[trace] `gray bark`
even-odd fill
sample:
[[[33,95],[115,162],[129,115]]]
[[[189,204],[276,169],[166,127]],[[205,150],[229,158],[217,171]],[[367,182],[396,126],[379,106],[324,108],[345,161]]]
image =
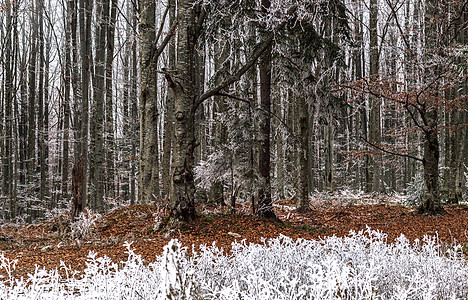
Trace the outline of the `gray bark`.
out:
[[[159,164],[157,128],[158,128],[157,92],[156,59],[152,56],[153,44],[156,38],[155,17],[155,2],[151,0],[140,0],[140,18],[139,27],[141,36],[140,45],[140,69],[141,73],[140,112],[140,163],[139,186],[139,203],[153,203],[155,199],[159,199]]]
[[[309,128],[309,108],[307,103],[304,97],[298,97],[298,111],[299,115],[298,124],[298,137],[299,141],[298,150],[298,167],[299,171],[298,182],[298,192],[296,202],[296,207],[299,212],[304,212],[309,210],[309,186],[308,188],[309,180],[309,164],[308,160],[309,156],[308,154]]]
[[[105,86],[106,90],[105,97],[106,101],[105,114],[106,118],[105,121],[106,169],[106,185],[107,197],[114,198],[115,196],[115,174],[114,153],[115,149],[114,132],[113,100],[113,70],[114,48],[114,40],[117,12],[117,0],[111,0],[110,11],[110,18],[108,15],[108,20],[103,21],[107,23],[106,42],[106,64],[105,71],[106,79]]]
[[[370,0],[370,17],[369,21],[370,35],[370,69],[369,73],[372,82],[378,80],[379,72],[379,57],[378,34],[377,24],[378,20],[378,0]],[[380,109],[380,98],[370,97],[370,112],[369,123],[370,127],[369,138],[370,142],[379,145],[381,142],[381,129],[380,120],[381,116]],[[377,192],[381,192],[382,169],[381,164],[381,157],[374,154],[372,162],[372,191]]]
[[[262,116],[259,123],[261,140],[259,151],[259,171],[261,178],[259,193],[258,206],[257,214],[263,217],[276,219],[276,216],[273,210],[271,193],[270,164],[270,130],[271,98],[271,66],[272,62],[271,51],[271,43],[269,46],[260,58],[259,70],[260,76],[260,107],[262,111]],[[270,7],[270,0],[262,0],[261,3],[263,13]],[[266,38],[266,34],[264,32],[261,37]]]
[[[167,96],[166,105],[166,112],[164,121],[165,123],[165,130],[163,148],[162,174],[163,190],[163,195],[168,196],[170,191],[171,173],[171,161],[172,145],[174,133],[173,127],[174,117],[174,99],[173,95],[170,91]],[[176,61],[176,43],[174,38],[169,43],[169,53],[168,57],[169,59],[169,63],[168,67],[171,71],[175,69]],[[170,5],[169,12],[169,19],[172,23],[175,19],[175,0],[170,0],[168,5]]]

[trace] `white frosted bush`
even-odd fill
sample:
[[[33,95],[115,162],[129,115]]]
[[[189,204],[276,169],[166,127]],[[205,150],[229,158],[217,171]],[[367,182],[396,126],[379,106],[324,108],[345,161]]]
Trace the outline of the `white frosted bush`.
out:
[[[93,230],[96,226],[96,222],[101,218],[100,214],[92,212],[88,210],[85,212],[81,212],[79,216],[75,221],[71,223],[71,236],[76,239],[88,239]]]
[[[25,279],[14,279],[11,275],[16,263],[0,255],[0,266],[7,275],[0,283],[0,299],[253,299],[468,299],[468,266],[458,247],[444,251],[434,238],[426,238],[411,245],[403,235],[393,244],[386,244],[386,235],[369,229],[365,232],[353,233],[344,238],[330,237],[320,241],[306,240],[294,240],[284,236],[266,241],[262,244],[233,243],[232,252],[227,254],[215,246],[202,246],[192,255],[187,255],[187,249],[176,240],[170,242],[155,263],[146,264],[131,249],[131,245],[127,244],[129,259],[117,265],[108,258],[98,258],[95,253],[89,253],[86,270],[79,274],[63,266],[67,276],[60,276],[57,271],[45,271],[40,269]]]

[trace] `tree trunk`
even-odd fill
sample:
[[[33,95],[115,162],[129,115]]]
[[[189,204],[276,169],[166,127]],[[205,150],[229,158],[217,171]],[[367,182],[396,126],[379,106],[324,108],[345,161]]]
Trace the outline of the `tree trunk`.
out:
[[[91,104],[91,113],[92,117],[91,121],[90,136],[91,141],[90,146],[89,184],[90,192],[90,207],[101,214],[105,211],[104,202],[104,165],[105,161],[104,144],[104,123],[105,109],[104,105],[105,101],[104,93],[105,89],[105,67],[106,61],[105,57],[107,28],[109,15],[109,0],[98,0],[96,7],[97,23],[95,32],[96,36],[95,43],[96,52],[95,56],[93,88],[93,98]]]
[[[215,102],[213,105],[213,117],[215,120],[213,127],[213,131],[211,135],[215,137],[212,142],[212,148],[214,152],[222,148],[222,146],[226,143],[227,139],[227,129],[219,118],[219,115],[226,114],[226,106],[224,97],[215,97]],[[224,186],[223,182],[220,178],[219,180],[214,180],[211,186],[209,196],[209,201],[223,206],[225,205],[224,192]],[[228,59],[229,49],[226,45],[222,50],[220,47],[215,46],[214,61],[214,67],[215,71],[220,71],[223,67],[223,63]],[[233,195],[234,185],[232,185],[232,191],[231,195]],[[216,82],[216,85],[220,83],[219,78]],[[231,165],[232,168],[232,162]]]
[[[7,17],[7,22],[5,46],[5,61],[2,61],[5,74],[4,114],[4,120],[2,120],[5,127],[5,132],[0,131],[2,135],[2,165],[2,195],[8,199],[9,199],[9,204],[10,211],[6,215],[7,218],[12,218],[16,215],[13,209],[15,199],[12,198],[12,185],[13,181],[12,174],[12,168],[13,152],[12,145],[13,141],[12,132],[12,125],[13,121],[12,114],[12,107],[15,95],[14,90],[14,84],[13,80],[14,76],[14,62],[12,58],[14,54],[15,46],[12,41],[13,35],[13,26],[17,26],[13,22],[12,9],[7,9],[6,13]]]
[[[260,127],[261,143],[259,151],[259,170],[261,183],[260,184],[258,206],[257,214],[262,217],[276,219],[276,216],[273,210],[271,192],[270,167],[270,140],[271,88],[271,71],[272,59],[271,55],[272,49],[270,44],[268,48],[260,58],[259,70],[260,76],[260,108],[262,111],[262,115],[259,126]],[[261,9],[265,14],[270,6],[270,0],[261,0]],[[260,35],[265,38],[267,34],[264,33]]]
[[[87,201],[87,180],[88,158],[88,133],[89,93],[90,71],[89,53],[91,53],[91,30],[92,8],[93,8],[92,1],[88,0],[80,0],[80,8],[79,17],[80,21],[81,65],[81,77],[82,81],[81,88],[82,95],[81,108],[81,130],[80,135],[81,139],[80,146],[80,160],[82,160],[82,167],[78,168],[78,172],[81,172],[81,176],[77,176],[81,181],[81,196],[74,201],[77,201],[77,206],[76,216],[86,207]]]
[[[156,37],[155,20],[155,2],[151,0],[140,0],[140,21],[139,26],[141,34],[140,47],[141,92],[140,93],[140,163],[139,186],[139,203],[153,203],[155,199],[159,199],[159,169],[158,146],[158,130],[157,91],[156,60],[152,57],[153,43]]]
[[[196,38],[197,40],[195,24],[191,1],[187,0],[182,0],[178,2],[178,36],[177,59],[176,70],[179,77],[184,79],[176,82],[168,81],[174,96],[174,113],[175,118],[174,127],[174,141],[173,146],[171,184],[170,199],[170,210],[171,217],[176,222],[190,222],[196,218],[194,198],[195,189],[193,171],[195,140],[194,116],[195,82],[196,71],[194,57]]]
[[[32,196],[33,187],[34,183],[35,163],[35,152],[36,148],[35,141],[36,125],[35,121],[36,117],[35,112],[36,88],[36,59],[37,51],[36,47],[37,33],[37,27],[34,15],[31,20],[32,28],[31,49],[29,61],[29,76],[28,115],[28,192],[29,196]]]
[[[71,14],[70,18],[71,32],[71,47],[72,57],[71,78],[71,82],[73,90],[73,133],[74,141],[73,145],[74,161],[75,163],[79,161],[81,156],[81,146],[82,142],[81,137],[82,117],[82,85],[79,59],[80,55],[80,48],[78,44],[78,3],[73,0],[69,0],[68,5]]]
[[[298,183],[298,192],[296,196],[296,205],[297,211],[301,212],[305,212],[309,210],[309,189],[308,185],[309,181],[309,176],[308,150],[309,130],[308,126],[309,120],[309,108],[307,103],[304,97],[298,97],[298,109],[299,113],[298,128],[298,137],[299,141],[298,150],[298,166],[299,170]]]
[[[61,191],[61,199],[60,203],[68,203],[69,197],[68,191],[69,153],[69,139],[70,117],[70,103],[71,89],[70,87],[72,62],[71,57],[72,46],[71,45],[71,39],[73,11],[74,1],[67,1],[67,19],[65,23],[65,65],[63,78],[64,82],[64,91],[63,108],[64,112],[63,119],[63,129],[64,133],[63,138],[62,154]]]
[[[130,182],[130,204],[135,204],[137,195],[136,182],[137,170],[137,159],[136,161],[137,153],[137,145],[139,138],[139,132],[140,128],[138,120],[138,87],[137,82],[138,70],[137,65],[138,67],[137,46],[132,47],[132,51],[131,58],[132,56],[131,83],[131,93],[130,91],[131,112],[130,125],[132,129],[131,132],[133,133],[131,138],[132,144],[131,149],[132,152]],[[132,20],[133,24],[133,27],[136,31],[137,25],[137,13],[135,7],[133,7],[133,16]]]
[[[72,221],[76,220],[79,215],[84,209],[82,200],[83,198],[82,194],[83,192],[83,181],[84,181],[82,177],[84,173],[83,168],[83,160],[78,160],[75,164],[72,170],[72,204],[71,217]]]
[[[162,174],[163,190],[163,195],[168,196],[170,191],[171,179],[171,157],[172,147],[174,132],[173,128],[174,116],[174,98],[172,93],[168,92],[166,104],[165,125],[165,130],[163,148]],[[169,42],[168,67],[170,70],[174,70],[176,63],[176,46],[175,39],[173,39]],[[175,19],[175,11],[176,5],[175,0],[169,0],[168,6],[170,4],[169,13],[169,23],[172,23]]]
[[[443,212],[443,210],[440,199],[439,186],[439,146],[437,128],[437,110],[426,113],[427,119],[435,120],[432,127],[424,134],[425,136],[424,140],[423,165],[425,189],[425,194],[419,209],[421,213],[433,215]]]
[[[377,25],[378,21],[378,0],[370,0],[370,16],[369,20],[370,36],[370,71],[371,81],[375,81],[378,80],[379,72],[379,56],[378,33]],[[380,98],[370,97],[370,127],[369,138],[370,142],[379,145],[381,142],[381,129],[380,120],[381,116],[380,109]],[[372,191],[377,192],[381,192],[382,171],[381,162],[381,157],[374,155],[372,162]]]
[[[441,202],[439,188],[439,156],[438,123],[438,112],[437,103],[433,103],[429,96],[437,99],[439,96],[438,84],[434,84],[431,92],[424,101],[425,101],[421,106],[421,117],[424,123],[423,130],[424,143],[423,158],[423,162],[425,190],[425,194],[419,208],[420,213],[433,215],[442,213],[443,209]],[[434,67],[433,54],[437,45],[437,21],[434,20],[437,14],[437,10],[438,1],[432,0],[426,2],[426,8],[424,20],[425,22],[425,32],[426,38],[425,43],[425,54],[424,59],[426,64],[431,66],[431,70],[426,68],[424,79],[427,85],[432,81],[434,77],[438,76],[439,71],[437,64]]]
[[[106,52],[106,68],[105,66],[106,81],[105,85],[106,91],[106,101],[105,114],[106,118],[105,122],[106,160],[106,185],[107,197],[114,198],[115,196],[115,172],[114,153],[115,149],[114,132],[113,101],[113,70],[114,48],[114,38],[116,22],[117,8],[117,0],[111,0],[110,14],[110,18],[103,21],[107,23]]]

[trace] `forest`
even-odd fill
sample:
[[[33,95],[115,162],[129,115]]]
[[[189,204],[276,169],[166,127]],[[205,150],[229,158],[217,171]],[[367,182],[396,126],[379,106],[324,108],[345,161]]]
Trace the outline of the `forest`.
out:
[[[0,224],[0,269],[0,298],[19,299],[41,294],[44,299],[64,299],[76,296],[106,298],[110,294],[89,283],[99,278],[120,291],[114,299],[374,299],[419,299],[424,290],[430,299],[462,299],[468,295],[466,259],[458,257],[468,251],[468,0],[0,0]],[[272,269],[263,277],[243,277],[253,263],[260,263],[263,254],[272,266],[282,256],[299,251],[312,259],[324,258],[321,265],[309,265],[307,261],[290,262],[284,272]],[[239,269],[229,269],[214,244],[195,255],[190,247],[216,242],[238,259]],[[34,271],[34,263],[56,269],[63,263],[55,260],[53,252],[75,267],[45,274]],[[124,263],[114,268],[112,263],[91,253],[86,264],[77,258],[87,255],[82,251],[94,251]],[[419,269],[426,254],[432,269],[412,278],[403,274]],[[407,265],[387,265],[398,254],[410,261]],[[261,238],[273,239],[261,249],[239,241],[261,243]],[[399,287],[382,284],[382,275],[401,283]],[[15,255],[20,248],[36,258],[32,261]],[[86,270],[82,278],[68,277],[72,270]],[[30,267],[14,269],[15,258]],[[302,264],[305,269],[294,275],[294,264]],[[314,244],[318,236],[329,236],[322,244]],[[377,266],[375,270],[360,269],[359,264]],[[118,280],[142,284],[120,286]],[[126,268],[140,271],[128,278]],[[55,288],[59,282],[68,282],[68,287]],[[444,276],[453,280],[443,288]],[[350,240],[331,237],[348,235]],[[125,242],[126,249],[115,250]],[[27,275],[29,281],[16,281]],[[410,240],[397,237],[404,233]],[[436,241],[425,235],[437,235]],[[444,260],[430,260],[435,255]]]
[[[467,1],[337,1],[191,1],[176,3],[172,1],[24,1],[3,2],[1,17],[1,75],[2,219],[32,222],[71,208],[76,217],[85,206],[100,214],[119,206],[137,203],[153,204],[159,199],[166,199],[174,219],[193,220],[196,202],[209,202],[234,206],[239,202],[251,203],[253,212],[272,217],[272,200],[295,199],[298,210],[307,210],[308,196],[315,191],[359,190],[377,193],[413,193],[423,213],[436,214],[442,211],[441,202],[458,203],[467,189],[467,85],[466,71]]]

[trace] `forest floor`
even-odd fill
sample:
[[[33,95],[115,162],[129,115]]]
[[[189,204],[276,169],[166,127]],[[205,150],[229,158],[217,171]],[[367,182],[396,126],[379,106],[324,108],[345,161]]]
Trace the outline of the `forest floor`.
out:
[[[445,205],[445,215],[437,216],[428,216],[417,214],[415,208],[403,206],[391,196],[375,196],[356,202],[349,197],[336,201],[329,198],[317,199],[311,203],[312,211],[302,214],[295,213],[293,201],[287,200],[275,203],[275,211],[282,222],[274,222],[258,218],[251,215],[248,207],[244,207],[235,214],[230,214],[213,208],[203,207],[199,218],[194,224],[169,232],[158,232],[153,229],[161,210],[158,206],[140,205],[119,208],[108,214],[97,217],[94,221],[91,215],[81,226],[82,234],[71,236],[68,216],[64,215],[48,221],[33,225],[0,228],[0,252],[10,259],[16,259],[17,263],[13,275],[18,277],[33,273],[37,266],[49,269],[60,269],[61,261],[75,270],[83,270],[86,266],[87,255],[91,250],[101,256],[108,256],[115,262],[125,261],[127,257],[125,242],[132,242],[131,247],[148,262],[155,261],[171,238],[176,238],[191,249],[193,243],[196,249],[201,244],[211,245],[215,242],[217,247],[222,247],[228,254],[232,242],[244,240],[248,243],[262,243],[262,239],[274,238],[282,234],[293,238],[316,239],[327,236],[347,236],[351,230],[357,231],[369,228],[382,231],[388,235],[387,241],[392,242],[403,233],[411,242],[417,239],[422,240],[425,235],[437,236],[441,244],[449,246],[456,244],[462,245],[464,253],[468,255],[468,205]],[[5,270],[0,270],[0,276],[4,275]]]

